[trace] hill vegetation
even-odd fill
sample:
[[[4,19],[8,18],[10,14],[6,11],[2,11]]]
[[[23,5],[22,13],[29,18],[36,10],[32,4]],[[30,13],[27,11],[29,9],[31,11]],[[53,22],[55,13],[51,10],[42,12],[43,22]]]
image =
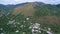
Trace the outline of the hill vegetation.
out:
[[[14,34],[14,31],[16,31],[18,29],[22,32],[19,33],[26,31],[27,32],[27,31],[30,31],[30,32],[27,33],[28,34],[30,33],[31,34],[31,30],[27,28],[29,27],[31,21],[32,23],[37,22],[40,23],[43,27],[50,27],[53,30],[53,32],[55,32],[56,34],[60,34],[60,5],[50,5],[50,4],[39,3],[39,2],[37,2],[35,3],[34,1],[33,3],[23,3],[24,4],[12,5],[12,6],[10,5],[5,6],[5,5],[0,5],[0,28],[3,28],[5,30],[3,31],[5,34],[9,34],[10,33],[10,34],[12,33],[12,34]],[[13,24],[9,24],[8,26],[7,24],[9,21],[14,21]],[[26,18],[28,17],[32,19],[30,21],[26,21]],[[26,27],[24,27],[22,28],[20,27],[21,25],[25,25]],[[23,21],[26,21],[26,23],[23,22]],[[18,24],[17,23],[20,23],[20,25]],[[14,24],[14,23],[16,23]],[[26,28],[24,29],[24,28]],[[25,30],[25,29],[27,29]],[[1,15],[2,15],[2,16]],[[14,21],[15,20],[15,21]],[[16,26],[16,27],[15,26]],[[1,32],[2,32],[2,31]],[[11,32],[12,31],[12,32]],[[8,32],[8,33],[7,33]]]

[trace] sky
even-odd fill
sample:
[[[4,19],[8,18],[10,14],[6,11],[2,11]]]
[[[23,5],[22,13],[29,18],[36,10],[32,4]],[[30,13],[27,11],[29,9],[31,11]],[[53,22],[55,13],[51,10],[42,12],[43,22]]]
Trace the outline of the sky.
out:
[[[27,2],[37,2],[35,1],[39,2],[42,2],[48,4],[60,4],[60,0],[0,0],[0,4],[6,4],[4,5],[11,4],[17,4]]]

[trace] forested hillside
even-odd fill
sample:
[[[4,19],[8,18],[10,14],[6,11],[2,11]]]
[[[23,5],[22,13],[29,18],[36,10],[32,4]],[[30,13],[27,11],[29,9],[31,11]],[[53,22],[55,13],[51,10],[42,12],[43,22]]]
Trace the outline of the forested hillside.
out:
[[[32,34],[31,29],[29,29],[30,26],[36,23],[38,23],[42,25],[40,26],[44,29],[45,28],[46,29],[47,28],[51,28],[51,29],[54,33],[55,34],[60,34],[60,4],[56,5],[47,4],[39,2],[30,2],[32,3],[28,2],[30,3],[25,3],[14,5],[4,5],[0,4],[0,33],[8,34],[22,34],[24,32],[27,34]],[[45,32],[41,32],[43,33],[38,33],[41,34],[45,34]],[[18,33],[16,33],[16,32],[17,32]]]

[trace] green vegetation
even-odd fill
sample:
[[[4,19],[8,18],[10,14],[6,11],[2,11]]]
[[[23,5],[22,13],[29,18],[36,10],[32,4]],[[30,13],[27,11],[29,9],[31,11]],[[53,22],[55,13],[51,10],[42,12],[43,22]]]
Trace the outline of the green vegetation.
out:
[[[44,16],[56,16],[59,17],[60,16],[60,10],[59,10],[60,8],[56,7],[56,6],[50,6],[50,5],[38,6],[34,14],[35,15],[35,17],[44,17]],[[44,20],[45,22],[43,22],[41,23],[43,27],[51,27],[53,31],[57,34],[60,32],[60,24],[56,24],[54,23],[54,24],[51,24],[52,23],[47,20],[46,19]],[[44,18],[43,18],[44,19]],[[58,19],[58,18],[57,18]],[[48,23],[47,22],[48,22]],[[50,24],[49,24],[50,23]]]
[[[49,15],[54,16],[60,16],[60,12],[59,8],[58,8],[55,6],[56,7],[48,5],[42,5],[44,6],[39,6],[37,7],[35,12],[34,15],[39,17],[40,16],[45,16]]]
[[[58,34],[60,31],[60,25],[52,24],[50,24],[46,23],[48,24],[45,23],[40,25],[42,25],[42,27],[48,27],[46,28],[50,27],[55,34]]]
[[[26,20],[26,16],[25,15],[23,15],[20,13],[19,14],[17,13],[17,15],[15,15],[12,13],[15,8],[12,9],[12,8],[9,9],[5,7],[5,8],[3,7],[0,8],[0,12],[3,15],[0,17],[0,28],[3,28],[3,30],[0,31],[0,34],[1,32],[4,32],[5,34],[22,34],[23,32],[26,32],[27,34],[31,34],[31,29],[29,29],[29,27],[31,24],[30,23],[35,23],[35,22],[38,22],[41,23],[42,27],[50,27],[54,33],[58,34],[60,32],[60,23],[59,22],[60,22],[60,8],[57,7],[52,5],[42,5],[42,6],[38,6],[38,7],[37,6],[35,12],[34,12],[34,10],[32,10],[33,8],[31,9],[31,7],[34,7],[34,6],[26,5],[25,9],[23,5],[21,8],[23,7],[24,9],[21,10],[21,11],[25,11],[26,8],[26,11],[29,11],[30,12],[30,10],[32,10],[31,13],[33,13],[34,12],[34,15],[33,18],[29,21]],[[12,24],[7,24],[9,21],[14,21]],[[50,16],[56,16],[56,19],[54,19],[55,17],[53,17],[53,19],[52,19],[52,17],[50,17]],[[40,17],[39,19],[40,19],[41,22],[38,21],[37,17]],[[17,33],[14,31],[19,30],[20,32]],[[29,13],[28,12],[25,12],[25,14],[29,15]],[[49,16],[49,17],[43,18],[44,16]],[[58,21],[56,23],[54,23],[55,21],[54,20]],[[42,32],[42,34],[45,34],[45,32]],[[29,7],[29,9],[27,9],[27,6]],[[51,22],[51,19],[53,20],[53,22]],[[36,18],[37,20],[35,20]],[[51,23],[53,23],[52,25]],[[33,14],[30,14],[33,15]],[[6,11],[4,12],[4,11]],[[32,4],[33,5],[33,4]],[[30,6],[30,7],[29,6]],[[6,9],[5,9],[6,8]],[[30,9],[30,10],[29,9]],[[33,12],[32,11],[33,11]],[[28,13],[28,14],[27,13]],[[35,18],[34,18],[35,17]],[[42,18],[41,17],[42,17]],[[50,18],[49,18],[50,17]],[[58,17],[59,17],[59,18]],[[51,19],[50,18],[51,18]],[[49,19],[50,19],[50,20]],[[53,19],[54,19],[54,20]],[[14,21],[15,20],[15,21]],[[49,20],[49,21],[48,20]],[[25,22],[24,22],[25,21]],[[21,27],[22,26],[22,27]]]
[[[14,15],[13,18],[11,16],[12,14],[9,14],[9,15],[5,16],[4,15],[2,17],[0,17],[0,28],[3,28],[2,32],[4,32],[5,34],[20,34],[21,33],[22,34],[23,32],[26,32],[27,34],[30,34],[31,33],[31,30],[29,29],[30,24],[29,24],[29,21],[26,21],[26,18],[24,17],[24,15],[21,15],[21,14],[18,15],[17,16]],[[12,20],[12,21],[15,20],[15,22],[13,22],[13,24],[9,24],[7,25],[7,23],[11,20]],[[21,31],[19,33],[14,32],[17,30]],[[25,20],[26,22],[24,22]],[[10,15],[10,17],[9,16]],[[8,18],[10,18],[8,19]],[[14,24],[14,23],[16,23]],[[22,25],[24,25],[22,26]],[[8,18],[7,17],[8,17]],[[18,24],[19,23],[19,24]],[[24,26],[25,26],[25,27]],[[1,32],[0,33],[1,33]]]

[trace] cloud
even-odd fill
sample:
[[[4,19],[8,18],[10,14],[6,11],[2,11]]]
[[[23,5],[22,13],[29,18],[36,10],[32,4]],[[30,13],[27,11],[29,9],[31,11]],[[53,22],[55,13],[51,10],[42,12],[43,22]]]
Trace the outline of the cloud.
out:
[[[60,4],[60,0],[39,0],[41,1],[48,4]]]
[[[31,2],[38,1],[43,2],[49,4],[56,4],[60,3],[60,0],[0,0],[0,4],[16,4],[26,2]]]

